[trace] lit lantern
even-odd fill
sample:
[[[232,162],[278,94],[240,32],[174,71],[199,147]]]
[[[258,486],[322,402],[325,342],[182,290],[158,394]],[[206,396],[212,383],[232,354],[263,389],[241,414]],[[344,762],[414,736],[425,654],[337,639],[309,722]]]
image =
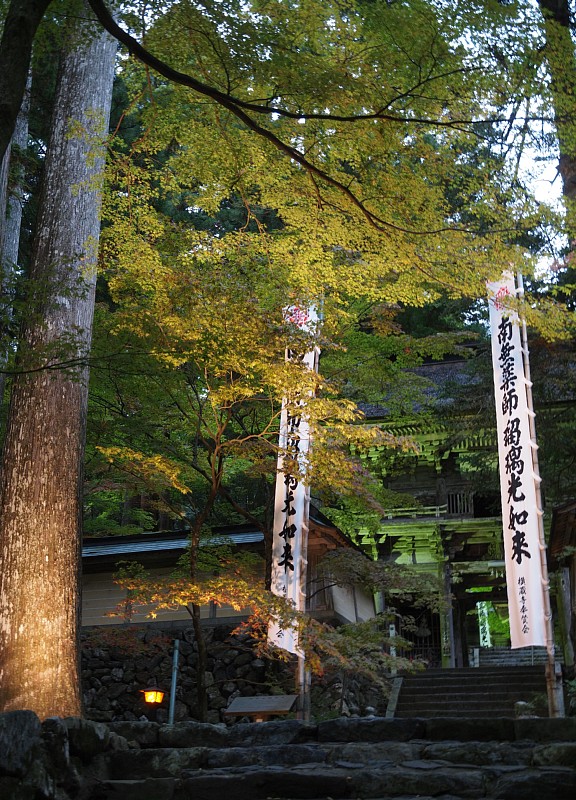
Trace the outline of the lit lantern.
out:
[[[149,687],[141,691],[144,695],[145,702],[153,705],[158,704],[162,702],[164,696],[164,692],[157,687]]]

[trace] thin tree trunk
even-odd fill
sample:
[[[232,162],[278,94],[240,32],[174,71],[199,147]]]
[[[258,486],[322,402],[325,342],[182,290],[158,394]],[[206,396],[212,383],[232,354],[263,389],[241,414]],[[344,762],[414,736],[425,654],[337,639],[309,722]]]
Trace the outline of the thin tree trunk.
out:
[[[206,722],[208,713],[208,702],[206,681],[207,661],[207,647],[201,620],[201,607],[197,604],[192,604],[192,621],[196,642],[198,649],[198,658],[196,675],[197,683],[197,689],[196,694],[198,707],[197,708],[198,720],[201,722]]]
[[[0,262],[4,261],[3,254],[5,245],[6,229],[7,203],[8,178],[10,159],[10,146],[9,146],[0,162]]]
[[[191,615],[197,650],[198,659],[196,669],[196,683],[197,715],[200,722],[207,722],[208,705],[206,679],[207,663],[207,648],[201,620],[201,606],[197,604],[190,604],[189,612]],[[203,524],[213,504],[215,494],[211,494],[199,519],[195,520],[190,536],[190,565],[189,572],[192,582],[198,581],[198,559],[200,543],[200,537]]]
[[[87,398],[87,368],[80,368],[75,374],[46,370],[22,375],[13,383],[0,486],[0,710],[31,709],[42,717],[76,715],[81,712],[78,641],[79,635],[81,482]],[[73,352],[81,358],[89,352],[94,299],[96,253],[99,231],[100,195],[99,178],[103,169],[102,134],[107,130],[116,42],[83,24],[64,59],[57,92],[49,149],[46,160],[45,179],[31,268],[31,279],[39,290],[22,337],[24,358],[32,352],[41,366],[50,362],[49,348],[74,338]]]
[[[3,309],[3,319],[0,332],[4,336],[5,329],[12,316],[15,271],[18,265],[19,245],[24,198],[24,189],[23,185],[24,171],[21,165],[14,179],[13,190],[9,192],[8,179],[14,145],[22,151],[27,147],[30,103],[31,75],[29,77],[23,102],[16,123],[10,147],[6,152],[0,168],[0,246],[1,286]],[[8,357],[9,341],[0,342],[0,367],[5,367]],[[6,376],[2,373],[0,377],[0,407],[4,402]]]
[[[6,214],[6,220],[5,233],[2,244],[2,262],[4,270],[12,271],[18,264],[19,246],[20,233],[24,200],[24,188],[22,184],[24,177],[24,167],[20,165],[18,172],[14,177],[14,187],[6,199],[6,206],[4,210]],[[23,152],[26,148],[28,143],[28,135],[30,104],[31,76],[29,76],[23,101],[16,123],[9,152],[11,156],[14,145]],[[6,160],[10,162],[10,157]]]

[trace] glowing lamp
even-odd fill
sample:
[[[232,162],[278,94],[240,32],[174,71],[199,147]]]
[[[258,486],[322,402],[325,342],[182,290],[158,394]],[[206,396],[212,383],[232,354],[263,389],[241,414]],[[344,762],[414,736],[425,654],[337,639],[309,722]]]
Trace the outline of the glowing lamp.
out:
[[[158,704],[162,702],[164,696],[164,692],[157,687],[150,687],[140,691],[144,694],[145,702],[151,704]]]

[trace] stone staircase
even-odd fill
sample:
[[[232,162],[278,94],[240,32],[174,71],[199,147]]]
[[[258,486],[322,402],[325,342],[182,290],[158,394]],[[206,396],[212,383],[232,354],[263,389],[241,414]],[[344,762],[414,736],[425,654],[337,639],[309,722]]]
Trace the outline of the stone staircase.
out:
[[[546,686],[544,665],[531,666],[486,667],[459,669],[431,669],[397,679],[396,691],[397,701],[389,716],[400,717],[462,717],[471,718],[514,717],[514,703],[521,701],[528,702],[538,699],[542,707],[546,709]]]
[[[230,727],[192,722],[161,725],[151,722],[118,722],[106,724],[76,718],[39,720],[31,711],[0,713],[0,797],[4,800],[331,800],[346,798],[357,800],[466,800],[543,800],[572,800],[576,795],[576,719],[427,719],[341,718],[313,724],[292,720],[236,724]]]
[[[469,654],[470,663],[477,661],[477,666],[482,667],[503,667],[526,666],[545,665],[547,661],[547,651],[545,647],[536,647],[522,648],[513,650],[508,647],[500,646],[486,648],[472,648]],[[555,657],[557,661],[561,661],[561,654],[556,647]]]
[[[292,720],[262,723],[240,723],[230,728],[192,723],[158,726],[153,723],[114,723],[110,727],[130,748],[101,754],[92,767],[100,777],[92,782],[86,800],[266,800],[335,800],[339,798],[394,798],[398,800],[480,798],[538,800],[548,796],[558,800],[572,800],[576,795],[576,720],[389,720],[382,718],[335,719],[314,725]]]

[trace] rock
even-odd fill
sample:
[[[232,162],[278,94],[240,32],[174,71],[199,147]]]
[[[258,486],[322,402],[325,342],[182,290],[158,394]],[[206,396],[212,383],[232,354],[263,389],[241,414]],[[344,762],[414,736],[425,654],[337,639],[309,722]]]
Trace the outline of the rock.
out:
[[[229,773],[201,774],[186,774],[182,780],[179,797],[189,797],[195,800],[212,800],[216,798],[229,797],[235,800],[261,800],[272,797],[298,798],[311,797],[347,798],[352,796],[349,776],[343,771],[339,772],[319,767],[314,770],[298,771],[294,769],[250,769]]]
[[[201,723],[194,721],[178,722],[173,725],[161,727],[159,731],[159,747],[188,748],[197,746],[214,747],[220,747],[229,745],[230,735],[229,729],[223,724],[215,724]]]
[[[439,718],[426,719],[424,738],[432,740],[483,741],[511,741],[515,740],[514,729],[515,724],[529,720],[520,720],[516,721],[510,718],[481,718],[477,719],[471,718]]]
[[[533,764],[536,766],[548,766],[552,765],[565,766],[576,768],[576,742],[563,742],[545,745],[541,745],[534,748],[533,757]]]
[[[450,741],[433,743],[424,747],[422,757],[450,762],[460,765],[466,764],[475,765],[494,765],[498,764],[519,765],[530,765],[532,758],[532,746],[508,742],[489,741],[485,742],[464,742]]]
[[[200,747],[176,749],[171,748],[140,750],[134,750],[127,752],[116,753],[109,760],[110,778],[114,780],[134,780],[144,776],[152,778],[178,777],[183,769],[199,769],[205,760],[206,748]]]
[[[63,723],[67,730],[70,750],[71,755],[77,756],[85,763],[93,759],[96,755],[105,751],[109,747],[110,731],[105,724],[90,720],[70,717],[63,720]]]
[[[450,795],[457,797],[478,798],[486,796],[482,770],[470,768],[460,769],[437,764],[432,768],[409,768],[401,767],[373,769],[351,773],[353,782],[351,796],[370,797],[381,797],[422,796],[431,795],[435,797]]]
[[[174,705],[174,720],[177,722],[188,720],[190,716],[187,705],[177,698]]]
[[[263,723],[238,723],[229,729],[229,738],[230,746],[287,745],[316,740],[318,732],[318,726],[298,720],[280,720]]]
[[[42,725],[42,737],[45,751],[48,757],[59,770],[66,770],[70,768],[70,750],[69,743],[68,728],[60,718],[54,717],[45,719]]]
[[[576,718],[540,718],[536,719],[519,719],[514,721],[514,727],[516,739],[526,739],[539,742],[554,741],[576,741]]]
[[[117,682],[119,683],[114,683],[108,686],[106,693],[108,697],[113,700],[118,698],[127,691],[127,686],[123,683]]]
[[[41,739],[42,729],[39,719],[32,711],[12,711],[0,714],[0,774],[19,777],[26,774],[37,755],[42,743]]]
[[[124,752],[132,749],[129,742],[122,736],[112,731],[111,730],[109,741],[109,749],[113,752]]]
[[[239,653],[234,660],[234,665],[237,666],[249,665],[253,659],[253,655],[250,653]]]
[[[118,798],[118,800],[173,800],[177,781],[173,778],[151,778],[143,780],[129,780],[107,781],[100,783],[90,796],[90,800],[111,800],[111,798]]]
[[[112,710],[110,709],[106,711],[94,708],[87,714],[87,718],[93,721],[98,722],[102,722],[106,723],[112,721],[114,714]]]
[[[525,770],[508,773],[497,779],[489,794],[501,800],[541,800],[545,798],[554,798],[554,800],[572,800],[576,795],[576,771],[564,768],[557,769]]]
[[[318,735],[319,741],[328,742],[365,741],[407,741],[414,738],[425,738],[425,721],[417,719],[388,719],[379,717],[364,719],[352,719],[340,718],[320,722],[318,726]]]
[[[135,720],[137,721],[115,721],[109,724],[109,729],[121,736],[129,742],[141,747],[157,747],[159,742],[159,726],[154,722]]]
[[[387,742],[372,742],[369,746],[361,742],[353,742],[342,744],[325,744],[323,748],[327,754],[328,760],[333,763],[343,761],[373,765],[380,763],[399,763],[419,758],[422,752],[422,745],[411,742],[402,742],[391,741]]]
[[[24,784],[18,777],[0,777],[0,797],[10,800],[37,800],[38,796],[36,788],[33,786]]]

